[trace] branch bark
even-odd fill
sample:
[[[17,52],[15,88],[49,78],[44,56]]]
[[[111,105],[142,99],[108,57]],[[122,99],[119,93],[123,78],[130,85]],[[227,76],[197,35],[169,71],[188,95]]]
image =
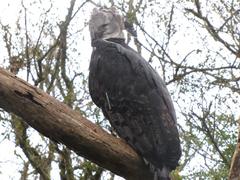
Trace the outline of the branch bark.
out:
[[[81,116],[79,112],[74,111],[67,106],[36,87],[29,84],[25,81],[17,77],[13,74],[1,68],[0,69],[0,107],[6,111],[11,112],[19,116],[32,127],[52,140],[64,144],[79,155],[88,159],[102,167],[107,169],[127,179],[137,180],[138,179],[153,179],[152,175],[141,159],[131,147],[127,145],[124,141],[109,134],[100,127]]]

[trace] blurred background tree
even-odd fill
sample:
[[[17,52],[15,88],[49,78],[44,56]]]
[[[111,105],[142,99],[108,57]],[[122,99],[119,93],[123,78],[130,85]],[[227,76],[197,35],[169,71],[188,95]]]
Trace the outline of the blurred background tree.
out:
[[[179,168],[174,172],[175,179],[226,179],[228,175],[232,156],[235,148],[237,136],[237,118],[239,114],[240,76],[240,5],[239,0],[210,1],[202,0],[168,0],[164,2],[149,0],[130,0],[126,1],[114,0],[94,2],[89,0],[80,1],[30,0],[32,1],[16,0],[15,1],[1,2],[0,29],[0,65],[24,79],[42,89],[107,130],[109,130],[109,124],[89,98],[87,83],[88,67],[91,51],[88,22],[92,9],[101,5],[116,6],[137,31],[139,38],[135,39],[127,34],[126,39],[129,44],[145,57],[164,79],[172,96],[177,113],[183,152]],[[0,110],[1,153],[0,160],[0,177],[11,179],[63,179],[70,180],[79,179],[83,180],[118,179],[115,175],[79,156],[64,146],[55,143],[44,137],[26,124],[18,117]],[[11,170],[5,169],[11,166]]]

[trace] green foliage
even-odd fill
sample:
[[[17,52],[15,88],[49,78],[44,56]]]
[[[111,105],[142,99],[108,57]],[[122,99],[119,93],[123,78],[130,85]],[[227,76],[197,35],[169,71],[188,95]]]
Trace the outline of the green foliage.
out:
[[[96,180],[100,179],[101,176],[104,170],[105,169],[101,168],[94,164],[89,161],[85,160],[81,165],[82,172],[80,176],[80,180],[87,180],[91,179],[92,180]]]

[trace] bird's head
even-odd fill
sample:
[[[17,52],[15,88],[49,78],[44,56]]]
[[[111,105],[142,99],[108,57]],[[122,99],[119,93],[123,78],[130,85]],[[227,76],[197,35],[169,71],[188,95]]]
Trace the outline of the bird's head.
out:
[[[124,38],[123,30],[124,28],[124,23],[123,18],[117,11],[114,7],[110,8],[98,8],[100,9],[94,8],[89,22],[89,28],[92,42],[93,41],[99,39],[119,38]]]

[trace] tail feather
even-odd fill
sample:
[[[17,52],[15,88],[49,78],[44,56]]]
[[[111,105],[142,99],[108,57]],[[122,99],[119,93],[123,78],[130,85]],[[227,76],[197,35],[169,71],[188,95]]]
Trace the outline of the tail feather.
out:
[[[156,169],[154,175],[154,180],[171,180],[170,175],[169,177],[170,171],[167,167],[164,166],[162,169]]]
[[[145,163],[149,168],[152,173],[154,174],[154,179],[152,180],[171,180],[170,175],[170,169],[168,167],[164,166],[162,168],[158,168],[156,167],[147,160],[144,157],[143,159]]]

